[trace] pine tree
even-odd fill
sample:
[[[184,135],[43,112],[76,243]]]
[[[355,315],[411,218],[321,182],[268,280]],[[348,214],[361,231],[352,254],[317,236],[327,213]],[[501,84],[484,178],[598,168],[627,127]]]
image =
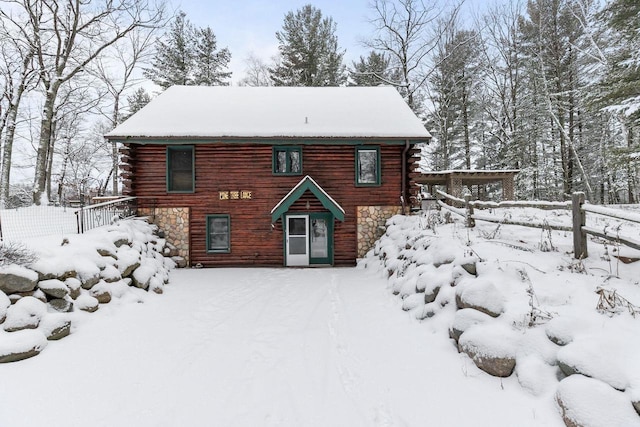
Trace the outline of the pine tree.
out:
[[[156,53],[152,63],[152,67],[144,70],[144,75],[164,90],[173,85],[190,85],[194,83],[193,78],[194,52],[193,48],[196,30],[186,17],[186,13],[180,12],[172,23],[169,32],[165,36],[166,42],[160,39],[157,40]]]
[[[217,46],[216,36],[211,28],[198,29],[190,23],[184,12],[180,12],[176,17],[164,39],[157,40],[156,54],[152,62],[152,67],[144,70],[144,75],[164,90],[173,85],[225,85],[229,83],[224,81],[232,75],[227,69],[231,54],[227,48],[216,50]]]
[[[211,28],[208,27],[197,31],[197,39],[195,43],[194,56],[194,83],[197,85],[205,85],[209,86],[218,85],[227,85],[230,83],[224,80],[230,79],[232,72],[226,71],[231,57],[230,51],[226,48],[216,50],[217,46],[217,42],[216,37]]]
[[[606,193],[613,194],[612,201],[616,202],[618,198],[625,199],[624,195],[618,195],[617,191],[626,189],[628,203],[635,203],[638,199],[638,177],[640,136],[638,130],[640,126],[640,64],[640,41],[638,37],[640,33],[640,5],[637,1],[623,0],[611,0],[597,17],[604,29],[601,42],[606,45],[603,71],[600,80],[591,94],[592,108],[606,116],[605,120],[610,123],[609,132],[611,136],[602,150],[602,170],[606,177],[602,176],[600,200],[604,202]]]
[[[276,32],[276,37],[279,43],[280,61],[276,66],[270,69],[270,76],[275,86],[336,86],[346,82],[345,71],[342,62],[344,51],[340,51],[336,34],[336,25],[331,17],[323,17],[321,11],[311,5],[307,5],[295,12],[290,12],[285,15],[282,31]]]
[[[550,122],[550,132],[547,136],[551,155],[556,158],[556,163],[560,165],[560,179],[554,178],[557,184],[556,197],[563,198],[572,193],[577,179],[582,178],[585,189],[589,194],[589,183],[582,171],[582,165],[576,149],[580,141],[576,132],[580,127],[580,101],[576,96],[579,84],[578,73],[578,46],[583,30],[578,21],[579,12],[577,4],[553,0],[530,0],[527,5],[528,19],[522,26],[523,40],[529,59],[531,77],[540,88],[541,100],[547,107],[547,116]],[[577,168],[582,174],[577,175]]]
[[[129,108],[129,113],[124,119],[129,117],[134,114],[141,109],[151,101],[151,97],[147,91],[144,88],[140,87],[131,95],[127,97],[127,100]]]
[[[600,18],[608,28],[607,41],[610,47],[607,51],[607,69],[603,80],[600,86],[601,92],[600,105],[621,111],[637,123],[640,122],[640,83],[640,37],[640,4],[635,0],[612,0],[601,13]]]
[[[393,84],[400,76],[395,76],[390,67],[390,59],[383,53],[378,53],[372,50],[367,57],[360,56],[359,61],[353,61],[352,68],[349,72],[350,76],[350,84],[360,86],[375,86],[383,84]]]
[[[432,118],[436,131],[436,138],[439,144],[439,150],[435,151],[436,157],[435,165],[441,169],[458,168],[471,169],[475,164],[472,148],[479,144],[472,132],[473,123],[477,112],[478,96],[477,92],[479,68],[479,48],[477,35],[474,31],[458,30],[453,27],[444,34],[435,57],[436,66],[431,76],[432,98],[435,108]]]

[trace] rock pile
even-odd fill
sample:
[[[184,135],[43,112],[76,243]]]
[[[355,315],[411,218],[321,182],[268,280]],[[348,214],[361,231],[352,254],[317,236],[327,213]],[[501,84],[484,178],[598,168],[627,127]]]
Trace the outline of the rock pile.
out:
[[[465,353],[478,368],[493,376],[507,377],[515,373],[522,387],[534,394],[553,393],[566,425],[576,427],[609,425],[614,426],[640,426],[640,380],[636,354],[626,351],[623,342],[637,340],[636,329],[620,332],[623,327],[612,322],[608,327],[598,326],[598,333],[587,333],[590,320],[556,317],[541,325],[532,321],[533,307],[530,302],[530,282],[515,268],[510,269],[496,262],[483,261],[466,245],[419,231],[419,224],[415,218],[396,216],[387,221],[387,231],[362,261],[361,266],[379,268],[388,278],[392,292],[402,298],[404,310],[413,313],[419,321],[446,314],[450,318],[449,335],[460,353]],[[601,424],[603,413],[611,423]]]
[[[169,279],[169,270],[175,266],[170,247],[164,239],[158,236],[158,228],[141,220],[127,220],[111,226],[107,230],[79,236],[70,243],[68,239],[57,251],[41,255],[39,260],[27,266],[9,265],[0,267],[0,363],[22,360],[39,354],[49,341],[61,339],[71,333],[71,313],[78,310],[93,312],[111,300],[124,294],[130,286],[161,294]]]

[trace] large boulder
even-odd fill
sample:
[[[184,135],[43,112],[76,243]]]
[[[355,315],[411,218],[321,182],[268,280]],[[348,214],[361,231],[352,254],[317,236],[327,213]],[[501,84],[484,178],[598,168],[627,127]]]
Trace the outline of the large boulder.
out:
[[[539,357],[535,355],[528,355],[521,358],[519,354],[516,360],[515,374],[521,386],[533,395],[537,396],[541,396],[545,394],[550,390],[554,390],[557,386],[558,379],[557,378],[558,370],[557,366],[553,366],[545,362]]]
[[[473,326],[463,333],[458,341],[458,347],[459,351],[467,354],[478,368],[494,376],[501,377],[507,377],[511,375],[515,367],[516,361],[515,355],[519,338],[519,334],[508,326],[500,322]]]
[[[493,318],[485,313],[469,308],[457,310],[452,324],[449,329],[449,336],[457,342],[462,334],[473,325],[481,324],[492,320]]]
[[[31,266],[38,274],[40,282],[43,280],[54,279],[64,280],[70,277],[76,277],[77,273],[69,263],[62,261],[58,258],[54,257],[45,257],[41,258]]]
[[[172,257],[180,255],[179,254],[177,247],[172,244],[168,242],[166,242],[162,252],[164,256],[168,257]]]
[[[96,264],[88,263],[84,265],[82,269],[78,271],[78,278],[81,282],[82,288],[88,290],[97,284],[100,280],[100,268]]]
[[[631,399],[632,404],[636,412],[640,415],[640,388],[636,388],[629,390],[629,392]]]
[[[103,304],[108,303],[112,300],[112,296],[109,289],[109,285],[103,279],[95,286],[90,290],[90,295],[97,299],[99,303]]]
[[[8,309],[11,304],[11,302],[9,298],[4,292],[0,291],[0,324],[4,322],[6,315]]]
[[[99,307],[99,301],[94,297],[86,293],[82,293],[75,301],[75,307],[81,310],[89,312],[95,312]]]
[[[75,300],[81,294],[82,284],[80,280],[74,277],[75,278],[67,278],[64,282],[65,284],[68,288],[70,292],[70,297]]]
[[[7,314],[6,319],[3,325],[5,331],[9,332],[13,332],[25,329],[34,329],[38,327],[40,321],[47,311],[46,304],[36,298],[28,296],[29,297],[24,297],[19,300],[7,310]]]
[[[117,252],[117,267],[120,272],[122,278],[129,277],[140,265],[140,252],[128,246],[121,246]]]
[[[101,246],[96,248],[98,254],[102,256],[103,257],[110,257],[116,259],[117,259],[117,255],[116,254],[117,249],[114,245],[110,245],[104,244]]]
[[[73,300],[70,298],[55,298],[48,301],[49,306],[55,311],[65,313],[73,311]]]
[[[640,427],[640,418],[633,408],[627,396],[623,393],[598,380],[580,375],[573,375],[561,381],[556,391],[556,400],[560,408],[564,422],[569,427]]]
[[[44,334],[49,341],[62,339],[70,334],[71,328],[71,320],[66,316],[62,314],[54,314],[50,313],[44,317],[38,329]]]
[[[157,269],[154,263],[143,260],[143,264],[136,268],[131,277],[133,280],[133,285],[139,288],[144,289],[148,289],[152,278],[157,273]]]
[[[47,340],[44,334],[38,330],[21,330],[4,336],[0,335],[0,363],[5,363],[18,361],[38,355],[47,345]]]
[[[38,282],[38,286],[43,292],[51,297],[56,298],[64,298],[69,295],[70,292],[69,289],[65,283],[58,279],[49,279]]]
[[[442,287],[438,284],[434,286],[426,286],[424,294],[424,303],[427,304],[435,301],[439,292],[441,288]]]
[[[149,287],[148,290],[153,292],[157,294],[163,294],[164,290],[164,282],[160,274],[158,273],[152,277],[149,283]]]
[[[111,283],[116,282],[122,279],[121,273],[115,266],[111,265],[106,265],[104,269],[102,269],[100,273],[100,277],[106,282]]]
[[[119,248],[124,245],[131,245],[132,242],[128,234],[123,232],[117,231],[110,231],[109,235],[111,240],[116,248]]]
[[[174,262],[177,268],[185,268],[187,265],[187,261],[184,257],[180,256],[172,256],[170,259]]]
[[[465,280],[463,286],[461,286],[456,294],[456,302],[459,309],[472,308],[485,313],[493,317],[497,317],[504,312],[504,307],[506,300],[504,296],[495,286],[492,282],[481,279],[473,279],[469,280]]]
[[[573,315],[565,315],[561,316],[555,316],[544,325],[545,333],[550,341],[560,346],[564,346],[573,341],[576,336],[586,331],[591,327],[596,326],[582,317]]]
[[[633,353],[632,346],[628,346],[626,342],[632,342],[638,337],[622,335],[622,333],[609,335],[602,334],[586,334],[578,336],[570,343],[560,349],[557,354],[558,365],[565,375],[580,374],[598,379],[621,391],[626,389],[630,386],[632,378],[638,375],[640,371],[636,368],[637,364],[637,354]]]
[[[38,281],[38,273],[22,266],[14,265],[11,265],[0,268],[0,290],[7,294],[29,292],[34,290]]]
[[[402,308],[404,311],[408,311],[418,307],[424,305],[424,297],[423,295],[418,293],[419,294],[414,294],[408,296],[402,300]]]

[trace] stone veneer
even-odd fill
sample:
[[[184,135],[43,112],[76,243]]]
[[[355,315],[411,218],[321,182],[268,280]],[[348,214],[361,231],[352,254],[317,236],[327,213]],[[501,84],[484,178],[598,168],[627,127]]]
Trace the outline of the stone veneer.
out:
[[[357,206],[357,254],[358,258],[362,258],[373,247],[375,243],[384,233],[386,229],[385,225],[387,220],[394,215],[401,214],[403,209],[399,206]]]
[[[147,216],[150,222],[156,225],[164,232],[167,242],[177,247],[178,255],[182,257],[187,261],[187,265],[189,265],[189,217],[190,209],[186,207],[166,208],[157,207],[155,208],[139,208],[137,213],[141,216]]]

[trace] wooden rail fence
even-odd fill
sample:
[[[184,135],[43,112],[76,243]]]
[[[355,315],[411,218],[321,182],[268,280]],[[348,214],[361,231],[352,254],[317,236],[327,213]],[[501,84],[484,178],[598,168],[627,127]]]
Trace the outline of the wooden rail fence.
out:
[[[551,202],[545,201],[523,202],[492,202],[472,201],[471,196],[467,195],[463,198],[458,198],[438,190],[439,195],[450,203],[438,199],[438,206],[465,218],[465,225],[470,228],[475,227],[475,221],[478,220],[503,224],[573,232],[574,258],[579,259],[588,258],[587,235],[591,235],[620,243],[640,251],[640,240],[588,226],[586,224],[587,213],[595,214],[613,218],[633,223],[640,223],[640,214],[632,213],[590,204],[585,201],[585,195],[581,192],[573,193],[571,202]],[[547,210],[554,210],[559,209],[572,211],[572,225],[565,225],[549,224],[545,222],[527,221],[516,221],[508,219],[503,219],[476,213],[476,209],[509,208],[515,207],[528,207]],[[462,206],[460,208],[452,205]]]

